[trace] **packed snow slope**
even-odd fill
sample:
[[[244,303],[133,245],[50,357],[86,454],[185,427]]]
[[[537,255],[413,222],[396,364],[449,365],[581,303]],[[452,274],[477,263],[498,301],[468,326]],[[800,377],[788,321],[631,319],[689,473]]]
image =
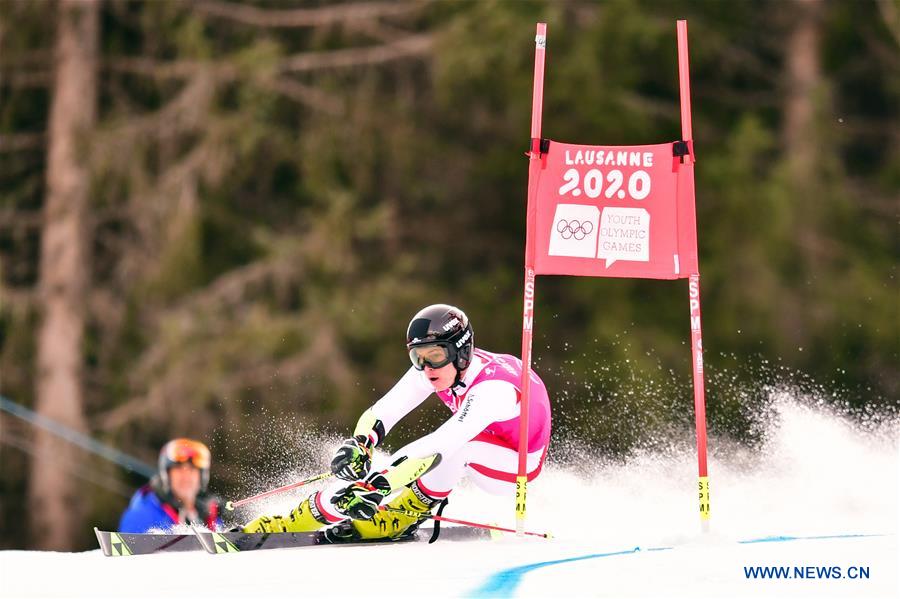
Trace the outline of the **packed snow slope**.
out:
[[[710,460],[712,507],[711,532],[700,533],[696,493],[696,457],[689,452],[641,455],[618,465],[605,465],[590,473],[551,465],[529,489],[528,528],[555,534],[553,540],[505,538],[495,541],[356,547],[320,547],[250,552],[212,556],[199,552],[106,559],[98,550],[77,554],[13,551],[0,552],[0,597],[335,597],[357,595],[384,597],[710,597],[900,597],[900,554],[897,541],[900,518],[900,454],[896,421],[863,430],[829,411],[781,400],[765,446],[752,450],[719,447]],[[487,496],[472,487],[456,490],[444,515],[512,525],[512,500]],[[777,579],[748,576],[753,567],[785,567],[791,577]],[[258,511],[289,508],[297,496],[260,506]]]

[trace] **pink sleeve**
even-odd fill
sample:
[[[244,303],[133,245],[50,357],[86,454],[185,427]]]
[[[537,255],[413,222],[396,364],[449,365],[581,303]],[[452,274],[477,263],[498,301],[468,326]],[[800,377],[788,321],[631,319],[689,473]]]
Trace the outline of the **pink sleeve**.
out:
[[[520,413],[515,386],[502,380],[487,380],[472,387],[458,411],[433,432],[401,449],[391,457],[395,458],[406,455],[412,458],[419,458],[438,453],[442,455],[450,455],[494,423],[508,420],[518,417]]]

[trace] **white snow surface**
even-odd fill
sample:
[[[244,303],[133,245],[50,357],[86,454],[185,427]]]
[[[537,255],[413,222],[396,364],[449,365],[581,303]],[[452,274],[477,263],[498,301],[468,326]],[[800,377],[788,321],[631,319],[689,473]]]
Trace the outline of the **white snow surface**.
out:
[[[99,550],[77,553],[0,551],[0,597],[240,597],[244,598],[309,597],[667,597],[900,597],[900,554],[897,541],[900,518],[900,430],[895,422],[864,431],[826,410],[784,401],[766,444],[754,452],[710,443],[711,531],[701,532],[697,513],[696,456],[690,452],[644,455],[588,474],[550,465],[528,489],[528,529],[553,532],[553,540],[507,537],[492,541],[287,549],[216,555],[194,552],[107,559]],[[492,497],[465,485],[454,492],[444,516],[514,525],[512,498]],[[747,579],[745,566],[840,567],[843,578]],[[290,509],[296,496],[262,506],[260,510]],[[848,578],[851,567],[868,568],[868,578]]]

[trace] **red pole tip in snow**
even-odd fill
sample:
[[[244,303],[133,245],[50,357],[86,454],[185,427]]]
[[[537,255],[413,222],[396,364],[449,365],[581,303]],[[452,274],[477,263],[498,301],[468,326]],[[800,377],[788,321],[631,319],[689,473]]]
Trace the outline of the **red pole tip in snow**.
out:
[[[517,530],[493,525],[479,523],[458,519],[434,515],[430,515],[396,508],[390,508],[382,505],[379,510],[397,513],[402,513],[409,516],[418,518],[423,517],[438,521],[452,523],[477,528],[487,529],[492,531],[517,533]],[[525,536],[526,535],[549,539],[553,538],[550,533],[541,533],[524,531]]]
[[[226,511],[232,511],[236,508],[253,501],[273,495],[318,481],[330,478],[334,474],[330,472],[326,472],[303,480],[268,491],[234,502],[228,501],[225,505]]]

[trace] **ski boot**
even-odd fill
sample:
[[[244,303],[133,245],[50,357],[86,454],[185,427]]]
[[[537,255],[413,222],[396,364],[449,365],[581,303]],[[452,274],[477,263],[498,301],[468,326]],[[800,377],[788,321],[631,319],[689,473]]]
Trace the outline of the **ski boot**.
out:
[[[431,510],[442,501],[429,496],[422,491],[415,481],[386,505],[386,509],[378,512],[373,518],[366,520],[353,520],[351,524],[358,536],[356,540],[363,540],[381,538],[389,538],[394,539],[413,534],[419,525],[431,514]],[[405,510],[401,512],[390,511],[390,510]]]
[[[242,532],[249,533],[294,532],[306,532],[315,531],[330,523],[327,519],[322,515],[316,506],[316,499],[320,492],[316,492],[304,500],[285,517],[280,515],[262,516],[252,521],[243,527]]]

